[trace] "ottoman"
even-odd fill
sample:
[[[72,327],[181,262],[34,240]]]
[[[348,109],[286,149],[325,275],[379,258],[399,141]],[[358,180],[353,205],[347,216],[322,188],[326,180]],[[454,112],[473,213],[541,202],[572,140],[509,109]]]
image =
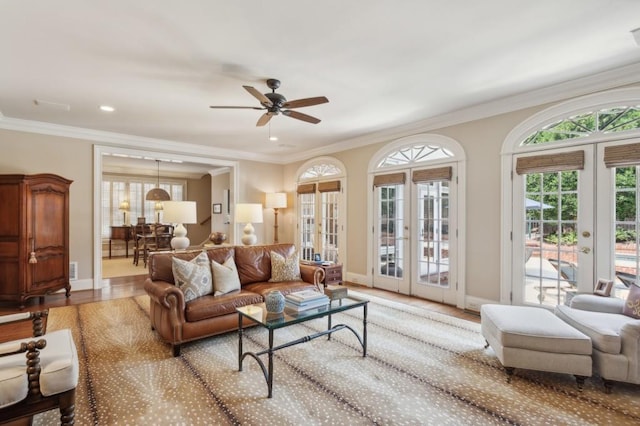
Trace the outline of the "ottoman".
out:
[[[490,304],[486,304],[481,306],[481,331],[487,343],[486,347],[491,346],[507,373],[507,379],[509,383],[515,368],[570,374],[576,375],[578,389],[582,390],[585,378],[592,376],[592,344],[590,338],[566,323],[544,308]]]

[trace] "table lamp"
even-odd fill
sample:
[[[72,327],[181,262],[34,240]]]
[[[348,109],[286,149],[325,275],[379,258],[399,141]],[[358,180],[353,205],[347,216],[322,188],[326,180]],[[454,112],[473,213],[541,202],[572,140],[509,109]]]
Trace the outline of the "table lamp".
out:
[[[235,209],[235,220],[239,223],[247,223],[243,230],[244,234],[241,239],[242,243],[245,245],[254,245],[257,241],[257,237],[252,223],[263,223],[262,204],[236,204]]]
[[[154,206],[154,210],[157,214],[157,223],[160,223],[160,212],[163,211],[164,207],[162,202],[156,202]]]
[[[287,193],[266,193],[265,208],[274,208],[274,244],[278,244],[278,210],[281,208],[287,208]]]
[[[128,201],[122,201],[119,206],[119,210],[122,211],[123,211],[123,225],[126,225],[126,214],[129,210],[130,209],[130,205]]]
[[[197,215],[196,202],[192,201],[166,201],[163,203],[164,221],[168,223],[172,223],[176,224],[174,231],[174,235],[171,241],[171,247],[176,250],[181,249],[186,249],[190,244],[190,240],[186,237],[187,231],[183,224],[193,224],[197,223]]]

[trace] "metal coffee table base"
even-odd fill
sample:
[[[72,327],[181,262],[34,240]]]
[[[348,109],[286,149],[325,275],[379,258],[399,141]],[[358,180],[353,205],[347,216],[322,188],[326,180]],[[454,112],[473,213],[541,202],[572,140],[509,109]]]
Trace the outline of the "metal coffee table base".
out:
[[[255,359],[262,370],[264,376],[268,387],[268,398],[272,398],[273,380],[273,355],[276,351],[302,343],[307,342],[322,336],[328,335],[329,341],[332,333],[344,329],[348,329],[355,335],[363,350],[363,357],[366,357],[367,351],[367,304],[363,306],[363,333],[361,337],[358,332],[348,325],[344,324],[331,325],[331,315],[328,313],[328,329],[320,332],[305,336],[300,338],[274,347],[274,329],[269,329],[269,345],[268,349],[258,352],[243,352],[243,316],[239,315],[238,333],[239,339],[239,371],[242,371],[243,362],[246,357],[249,356]],[[264,363],[259,357],[264,354],[268,354],[268,367]]]

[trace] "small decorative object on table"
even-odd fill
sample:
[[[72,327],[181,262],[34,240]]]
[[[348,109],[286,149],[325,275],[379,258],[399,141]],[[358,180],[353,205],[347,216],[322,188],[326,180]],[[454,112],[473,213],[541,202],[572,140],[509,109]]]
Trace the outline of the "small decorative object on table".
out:
[[[225,233],[221,232],[214,232],[210,234],[209,238],[215,245],[219,245],[223,243],[226,239],[227,237]]]
[[[340,285],[329,285],[325,287],[324,292],[331,300],[340,299],[348,296],[348,292],[347,287]]]
[[[285,297],[281,292],[277,290],[273,290],[268,293],[265,297],[265,305],[268,313],[280,313],[284,311],[285,303]]]

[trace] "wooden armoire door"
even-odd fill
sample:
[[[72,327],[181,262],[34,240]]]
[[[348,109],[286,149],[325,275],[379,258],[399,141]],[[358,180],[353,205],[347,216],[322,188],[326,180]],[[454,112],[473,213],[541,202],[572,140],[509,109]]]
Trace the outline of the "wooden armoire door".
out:
[[[68,296],[70,291],[69,279],[69,262],[68,243],[69,227],[68,202],[69,187],[63,183],[45,179],[46,180],[34,180],[27,188],[26,194],[28,207],[30,211],[27,215],[27,234],[29,238],[29,265],[27,273],[28,292],[32,294],[44,294],[58,289],[65,288]]]
[[[69,281],[69,188],[72,181],[52,174],[40,174],[36,175],[0,175],[0,252],[0,300],[20,302],[22,308],[26,300],[33,297],[41,297],[64,288],[69,298],[71,287]]]

